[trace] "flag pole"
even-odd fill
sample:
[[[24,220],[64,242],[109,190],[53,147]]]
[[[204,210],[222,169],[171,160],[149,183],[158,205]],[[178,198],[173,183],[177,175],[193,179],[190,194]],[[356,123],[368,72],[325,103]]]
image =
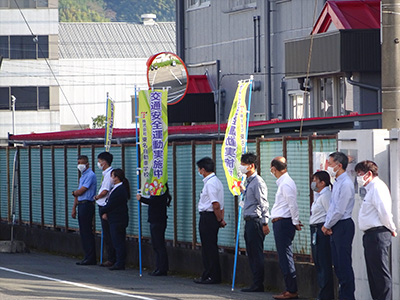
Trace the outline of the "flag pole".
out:
[[[240,195],[238,216],[238,220],[236,238],[234,265],[232,284],[232,289],[230,290],[234,291],[236,274],[237,264],[238,253],[239,239],[240,227],[241,221],[242,207],[240,204],[242,200],[243,196],[242,192]],[[249,131],[249,122],[251,103],[252,90],[253,80],[253,75],[250,76],[249,93],[249,97],[247,114],[247,118],[245,141],[245,146],[244,153],[248,152],[247,151],[248,129]],[[243,183],[243,178],[242,181]]]
[[[103,262],[103,254],[104,236],[103,229],[102,227],[101,234],[101,242],[100,259],[100,264],[104,263]],[[107,91],[106,96],[106,122],[107,124],[108,117],[108,104],[109,94]],[[105,135],[104,139],[105,143],[105,151],[107,151],[107,125],[105,127]],[[101,219],[101,216],[100,217]]]
[[[140,182],[140,178],[139,157],[139,151],[138,130],[138,105],[137,92],[137,88],[135,84],[135,116],[136,134],[135,132],[136,140],[136,151],[137,179],[137,193],[140,193],[140,188],[139,186]],[[142,276],[142,255],[141,250],[142,252],[141,241],[141,204],[139,200],[138,202],[138,232],[139,254],[139,274],[141,278]]]

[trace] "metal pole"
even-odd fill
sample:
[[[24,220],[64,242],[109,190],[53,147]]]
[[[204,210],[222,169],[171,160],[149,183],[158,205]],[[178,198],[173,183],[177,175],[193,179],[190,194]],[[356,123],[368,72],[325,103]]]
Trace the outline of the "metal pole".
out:
[[[233,275],[232,286],[232,291],[234,291],[237,263],[238,252],[239,238],[240,228],[241,218],[242,208],[240,205],[241,200],[242,202],[243,194],[241,194],[239,199],[240,199],[239,203],[238,220],[236,238],[235,252],[234,265]],[[244,153],[248,152],[247,151],[247,145],[249,126],[250,111],[251,105],[252,86],[253,82],[253,75],[250,76],[249,93],[249,99],[248,103],[247,116],[246,133],[245,138],[246,140]]]
[[[140,193],[140,186],[139,188],[140,178],[139,157],[139,150],[138,129],[138,105],[137,92],[137,88],[135,84],[135,123],[136,127],[135,131],[136,145],[136,151],[137,173],[137,193]],[[139,200],[138,202],[138,232],[139,254],[139,274],[141,278],[142,276],[142,267],[141,238],[141,204]]]
[[[13,95],[11,95],[12,107],[12,121],[13,131],[13,135],[15,135],[15,107],[16,97]]]

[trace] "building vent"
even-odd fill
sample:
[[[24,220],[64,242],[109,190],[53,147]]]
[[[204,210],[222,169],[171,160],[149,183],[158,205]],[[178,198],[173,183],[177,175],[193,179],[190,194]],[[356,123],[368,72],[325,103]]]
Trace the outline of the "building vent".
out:
[[[141,17],[144,25],[153,25],[157,22],[155,22],[156,16],[155,14],[142,14]]]

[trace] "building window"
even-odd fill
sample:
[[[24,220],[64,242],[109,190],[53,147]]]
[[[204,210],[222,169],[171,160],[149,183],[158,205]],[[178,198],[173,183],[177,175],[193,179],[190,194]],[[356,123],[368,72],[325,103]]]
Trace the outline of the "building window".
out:
[[[11,8],[16,9],[21,8],[19,9],[32,8],[48,8],[48,0],[0,0],[0,8],[4,8],[7,9]]]
[[[8,87],[4,88],[0,88],[0,110],[8,110],[12,109],[11,99],[11,95],[16,96],[15,109],[18,110],[38,110],[49,109],[49,105],[50,101],[49,96],[49,87]]]
[[[308,118],[310,115],[310,97],[309,92],[297,91],[299,92],[291,92],[289,93],[290,109],[290,118],[293,119],[297,119]]]
[[[256,6],[256,0],[230,0],[229,6],[230,4],[230,10],[234,11],[239,10],[253,8],[257,7]]]
[[[316,89],[320,91],[317,96],[316,115],[318,117],[327,117],[348,115],[354,111],[354,104],[353,97],[352,88],[346,81],[345,77],[341,76],[336,76],[338,77],[322,78],[318,79],[318,83],[319,87]]]
[[[0,36],[0,53],[4,58],[17,59],[26,59],[49,58],[49,40],[48,36],[30,36]]]
[[[210,6],[210,4],[211,0],[188,0],[188,9],[193,9],[206,7]]]

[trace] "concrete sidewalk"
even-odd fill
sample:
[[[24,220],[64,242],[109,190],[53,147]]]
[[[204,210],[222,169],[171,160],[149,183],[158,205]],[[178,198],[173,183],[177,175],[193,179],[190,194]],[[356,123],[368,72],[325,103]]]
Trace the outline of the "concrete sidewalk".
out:
[[[154,299],[197,299],[217,300],[228,299],[272,299],[272,293],[246,293],[240,292],[240,286],[232,293],[230,284],[208,285],[201,285],[193,283],[193,278],[185,278],[173,275],[165,277],[154,277],[147,275],[147,271],[143,273],[143,277],[139,278],[139,271],[135,269],[128,269],[124,271],[113,271],[97,266],[77,266],[72,258],[34,252],[22,254],[10,254],[0,253],[0,299],[14,300],[18,299],[115,299],[132,298],[149,300]]]

